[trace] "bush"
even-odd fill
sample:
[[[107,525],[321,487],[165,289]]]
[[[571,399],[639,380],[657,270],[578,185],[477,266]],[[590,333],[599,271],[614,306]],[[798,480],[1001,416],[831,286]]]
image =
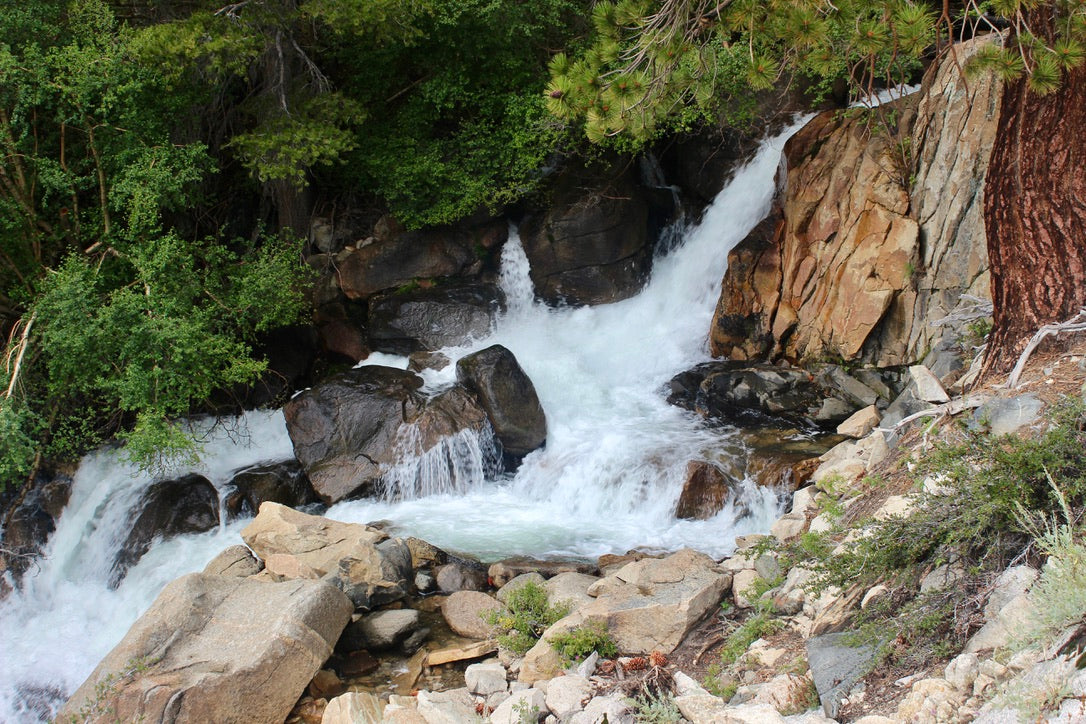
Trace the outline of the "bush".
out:
[[[605,624],[598,622],[594,622],[586,625],[577,627],[569,631],[556,634],[549,639],[551,646],[561,655],[564,662],[568,664],[582,661],[595,651],[603,658],[612,658],[618,654],[617,648]]]
[[[487,621],[504,632],[497,637],[499,644],[519,655],[523,655],[536,643],[547,628],[569,613],[568,604],[552,605],[548,604],[546,591],[539,584],[529,581],[516,588],[510,593],[505,610],[488,614]]]

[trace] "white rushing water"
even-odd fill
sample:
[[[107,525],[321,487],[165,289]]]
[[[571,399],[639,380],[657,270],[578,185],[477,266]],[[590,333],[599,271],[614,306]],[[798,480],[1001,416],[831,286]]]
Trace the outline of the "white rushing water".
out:
[[[491,560],[511,555],[588,557],[640,547],[669,550],[688,545],[722,557],[731,550],[736,535],[766,530],[780,510],[775,494],[744,484],[745,518],[737,515],[734,500],[709,521],[678,521],[673,515],[687,461],[717,456],[738,443],[699,423],[693,415],[667,404],[662,388],[673,375],[707,359],[706,339],[729,251],[769,211],[782,144],[799,124],[764,142],[751,162],[737,173],[678,247],[656,260],[652,277],[641,294],[622,302],[592,308],[552,309],[534,301],[525,254],[514,232],[503,252],[501,281],[509,306],[488,338],[445,352],[452,360],[495,343],[511,349],[537,389],[548,423],[547,447],[529,455],[514,475],[487,475],[487,441],[464,433],[418,463],[408,458],[385,483],[391,499],[343,502],[329,509],[328,517],[351,522],[387,521],[394,532],[418,536],[441,547]],[[88,455],[77,472],[71,498],[37,570],[0,607],[0,723],[49,719],[54,705],[75,689],[172,578],[201,568],[224,547],[240,542],[241,520],[201,535],[182,536],[154,545],[114,591],[107,584],[112,563],[148,478],[123,462],[114,450]],[[221,426],[211,429],[198,471],[221,488],[237,470],[257,462],[287,459],[293,454],[281,413],[247,413],[231,431]],[[453,381],[452,365],[441,373],[426,372],[427,389],[435,390]],[[381,354],[366,362],[402,366],[407,362]]]

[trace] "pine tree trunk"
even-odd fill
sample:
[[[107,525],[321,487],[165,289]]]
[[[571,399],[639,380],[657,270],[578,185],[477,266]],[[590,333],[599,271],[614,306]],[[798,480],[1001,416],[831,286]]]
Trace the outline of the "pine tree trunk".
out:
[[[985,191],[985,218],[994,308],[994,325],[985,366],[988,372],[1003,372],[1012,367],[1027,340],[1043,324],[1066,320],[1086,305],[1086,68],[1081,67],[1064,76],[1060,90],[1043,97],[1028,90],[1024,79],[1012,83],[1005,93]]]

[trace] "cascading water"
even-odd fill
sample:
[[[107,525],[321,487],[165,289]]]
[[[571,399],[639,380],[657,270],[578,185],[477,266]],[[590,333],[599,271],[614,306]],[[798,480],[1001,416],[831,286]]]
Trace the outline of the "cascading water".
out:
[[[737,174],[679,246],[657,260],[651,280],[640,294],[623,302],[594,308],[550,309],[534,301],[527,260],[515,233],[503,251],[501,281],[508,307],[489,338],[444,353],[453,360],[494,343],[510,348],[534,383],[548,419],[547,447],[528,455],[514,475],[494,475],[494,453],[486,433],[463,433],[422,454],[405,434],[403,459],[385,478],[384,499],[339,503],[327,516],[356,523],[385,519],[399,532],[418,536],[439,546],[492,559],[515,554],[591,556],[642,546],[666,550],[690,545],[720,556],[730,551],[735,535],[766,530],[778,511],[776,495],[745,483],[741,502],[731,501],[710,521],[678,521],[673,516],[687,461],[740,451],[738,443],[664,401],[661,389],[671,376],[706,359],[705,340],[729,251],[769,210],[781,148],[800,123],[763,143],[753,160]],[[170,579],[202,568],[222,548],[240,542],[241,520],[204,534],[181,536],[154,545],[114,591],[108,587],[110,569],[148,479],[108,449],[86,457],[76,474],[71,499],[38,567],[0,607],[0,723],[45,720],[118,640]],[[240,417],[234,433],[220,426],[204,432],[208,440],[198,471],[221,489],[235,470],[255,463],[290,458],[292,451],[281,414],[256,412]],[[454,367],[422,375],[433,392],[454,380]],[[366,362],[404,365],[382,354]]]

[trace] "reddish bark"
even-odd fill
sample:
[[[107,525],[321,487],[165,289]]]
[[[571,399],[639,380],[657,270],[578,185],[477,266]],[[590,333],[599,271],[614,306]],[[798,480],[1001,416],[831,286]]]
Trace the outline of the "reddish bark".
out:
[[[1011,368],[1029,337],[1043,324],[1066,320],[1086,305],[1086,66],[1065,74],[1060,90],[1044,97],[1030,91],[1023,79],[1010,84],[1005,93],[985,191],[985,218],[994,308],[994,330],[989,342],[986,371],[1001,372]]]

